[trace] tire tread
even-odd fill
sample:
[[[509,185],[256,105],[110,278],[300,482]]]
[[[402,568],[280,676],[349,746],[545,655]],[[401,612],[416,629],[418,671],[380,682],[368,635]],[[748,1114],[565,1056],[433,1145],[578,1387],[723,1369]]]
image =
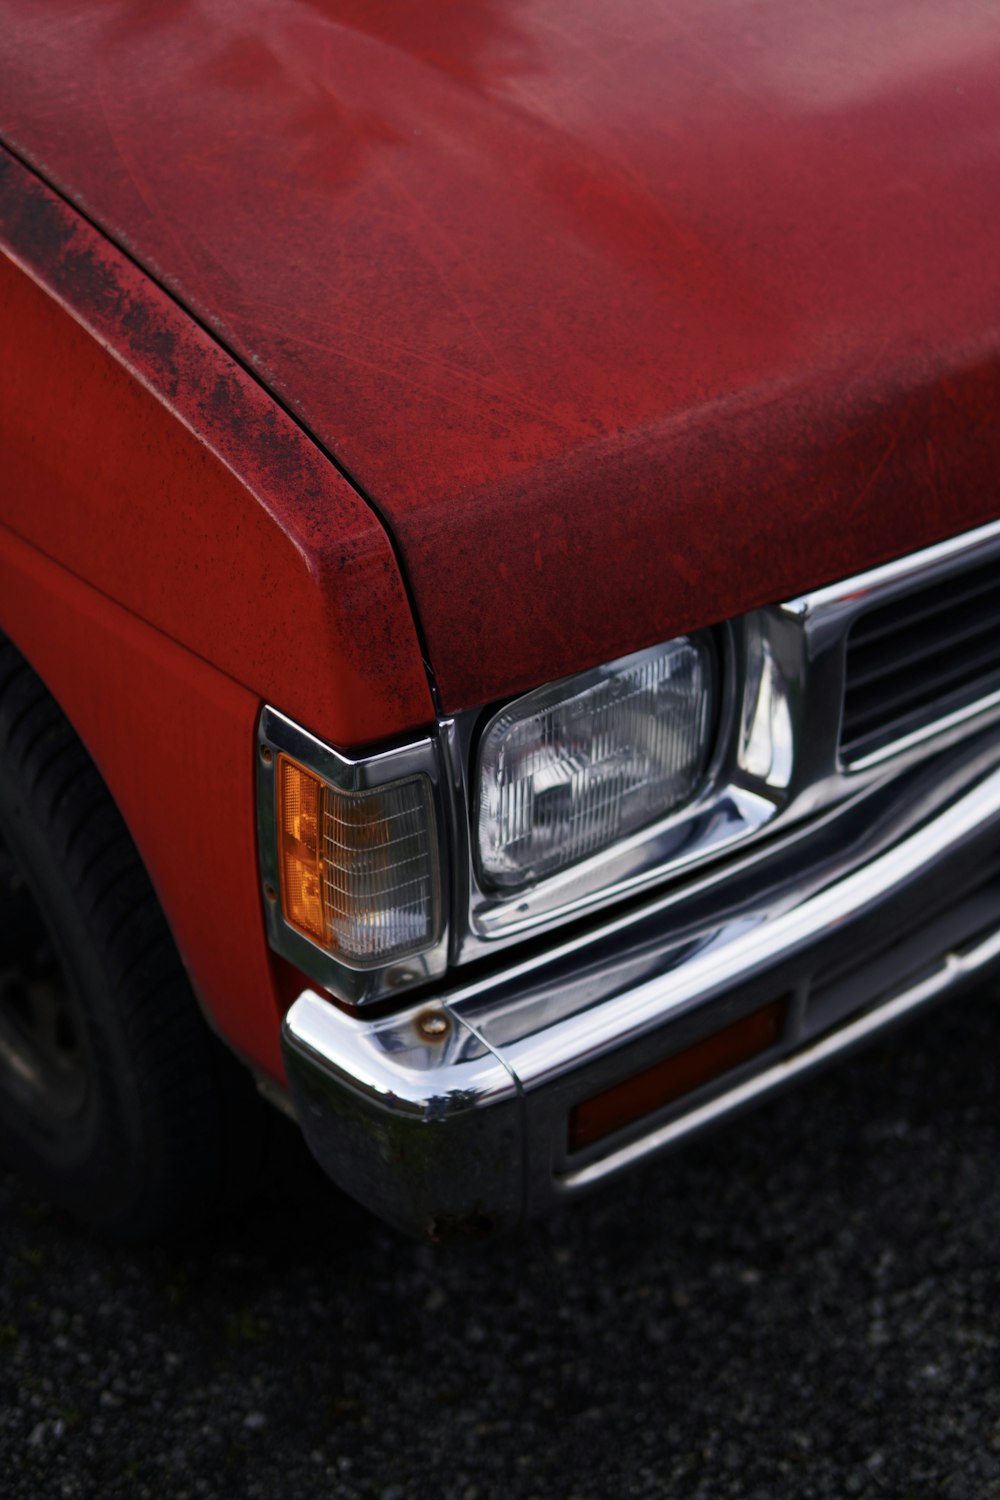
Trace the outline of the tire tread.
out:
[[[79,927],[99,958],[113,1006],[114,1029],[130,1060],[131,1091],[139,1102],[136,1151],[147,1155],[130,1200],[98,1212],[93,1204],[70,1204],[105,1230],[129,1238],[162,1234],[198,1222],[232,1200],[249,1183],[264,1136],[264,1110],[248,1076],[211,1033],[199,1011],[175,943],[144,866],[116,805],[71,725],[11,642],[0,636],[0,746],[4,746],[4,774],[15,788],[14,797],[42,836],[53,865],[53,879],[67,896]],[[111,1072],[100,1083],[112,1094],[121,1082]],[[101,1054],[106,1070],[111,1046]],[[79,936],[63,945],[71,951]]]

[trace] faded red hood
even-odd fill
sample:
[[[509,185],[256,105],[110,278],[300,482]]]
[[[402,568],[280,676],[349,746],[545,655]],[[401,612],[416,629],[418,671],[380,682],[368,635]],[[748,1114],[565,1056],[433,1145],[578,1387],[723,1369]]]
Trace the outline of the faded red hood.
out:
[[[199,315],[286,402],[377,506],[398,541],[446,707],[461,708],[820,583],[1000,514],[1000,27],[995,6],[933,0],[485,0],[267,4],[264,0],[0,1],[0,134]]]

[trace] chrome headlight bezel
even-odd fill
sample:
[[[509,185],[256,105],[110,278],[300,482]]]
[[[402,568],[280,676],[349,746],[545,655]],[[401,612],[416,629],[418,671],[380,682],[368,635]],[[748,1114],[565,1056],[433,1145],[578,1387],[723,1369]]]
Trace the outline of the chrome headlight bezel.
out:
[[[506,892],[482,880],[475,857],[478,747],[483,733],[503,705],[441,723],[442,740],[469,839],[452,874],[457,894],[452,949],[455,962],[466,962],[597,911],[716,859],[731,847],[753,840],[774,822],[789,801],[798,775],[801,631],[776,608],[733,619],[702,633],[712,638],[716,698],[713,741],[709,758],[692,799],[601,851],[521,889]]]

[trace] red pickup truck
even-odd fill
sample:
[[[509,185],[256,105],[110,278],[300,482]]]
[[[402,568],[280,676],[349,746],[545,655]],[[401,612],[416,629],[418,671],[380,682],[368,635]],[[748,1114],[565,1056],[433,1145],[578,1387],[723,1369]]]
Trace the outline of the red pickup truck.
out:
[[[512,1225],[662,1150],[981,973],[1000,955],[1000,42],[991,7],[874,1],[451,0],[447,3],[0,0],[0,875],[0,1128],[3,1152],[50,1194],[108,1231],[153,1234],[215,1206],[257,1150],[260,1094],[293,1113],[332,1178],[394,1225],[438,1238]]]

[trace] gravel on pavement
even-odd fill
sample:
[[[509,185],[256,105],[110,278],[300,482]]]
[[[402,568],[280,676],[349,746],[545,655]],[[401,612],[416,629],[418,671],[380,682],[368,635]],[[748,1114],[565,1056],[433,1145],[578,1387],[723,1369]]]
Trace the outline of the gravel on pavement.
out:
[[[0,1495],[6,1500],[64,1497],[372,1497],[376,1500],[687,1497],[717,1500],[863,1496],[977,1500],[1000,1497],[1000,1005],[983,991],[925,1016],[872,1048],[552,1220],[487,1245],[442,1251],[402,1240],[332,1192],[292,1142],[246,1212],[185,1243],[123,1248],[96,1241],[0,1172]]]

